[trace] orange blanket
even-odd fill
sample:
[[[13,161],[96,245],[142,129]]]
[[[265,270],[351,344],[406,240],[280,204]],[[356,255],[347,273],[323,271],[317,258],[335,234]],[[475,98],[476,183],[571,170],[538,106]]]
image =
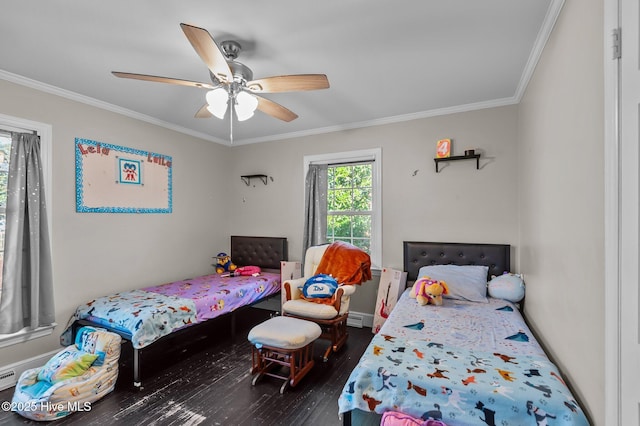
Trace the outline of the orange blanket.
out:
[[[370,257],[366,252],[348,243],[337,241],[328,246],[316,270],[316,274],[324,273],[330,275],[336,279],[339,284],[360,284],[371,279],[371,262]]]

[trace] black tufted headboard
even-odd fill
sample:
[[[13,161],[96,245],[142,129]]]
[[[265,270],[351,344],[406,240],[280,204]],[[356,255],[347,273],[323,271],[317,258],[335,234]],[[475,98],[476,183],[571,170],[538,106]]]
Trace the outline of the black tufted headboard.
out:
[[[263,237],[241,236],[231,236],[231,254],[232,262],[239,266],[258,266],[264,269],[275,269],[279,270],[281,267],[281,261],[288,260],[288,256],[287,239],[283,237]]]
[[[488,274],[488,279],[493,275],[500,275],[511,270],[510,266],[510,245],[500,244],[454,243],[422,242],[415,242],[405,241],[403,245],[404,253],[404,270],[408,273],[407,282],[416,281],[419,270],[422,266],[441,264],[470,265],[484,265],[489,267]]]

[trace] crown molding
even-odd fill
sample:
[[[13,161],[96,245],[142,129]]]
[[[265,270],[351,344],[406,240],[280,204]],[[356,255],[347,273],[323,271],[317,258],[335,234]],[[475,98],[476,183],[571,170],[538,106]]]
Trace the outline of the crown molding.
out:
[[[112,112],[138,120],[169,129],[181,133],[198,138],[221,144],[226,144],[226,141],[204,133],[199,132],[143,114],[83,95],[64,89],[34,80],[0,69],[0,79],[37,90],[58,96],[78,102]]]
[[[234,141],[234,145],[240,145],[289,139],[356,129],[397,123],[439,116],[471,111],[517,104],[519,100],[514,97],[493,100],[430,110],[414,113],[352,123],[348,123],[339,125],[288,133],[257,138],[251,138]]]
[[[297,138],[356,129],[397,123],[445,115],[516,104],[520,102],[553,29],[556,21],[564,5],[565,0],[552,0],[536,40],[513,97],[436,109],[414,113],[352,123],[348,123],[296,132],[253,138],[234,140],[234,143],[199,132],[143,114],[83,95],[63,89],[5,71],[0,69],[0,79],[6,80],[21,85],[79,102],[162,127],[197,138],[228,146],[235,146]]]
[[[558,17],[564,5],[565,0],[553,0],[549,6],[548,10],[533,47],[524,70],[522,74],[514,96],[516,103],[519,103],[535,70],[535,68],[540,58],[548,40],[552,32]]]

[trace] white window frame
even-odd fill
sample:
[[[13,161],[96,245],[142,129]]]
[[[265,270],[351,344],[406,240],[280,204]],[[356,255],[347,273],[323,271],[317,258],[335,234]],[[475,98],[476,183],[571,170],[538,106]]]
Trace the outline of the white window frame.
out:
[[[320,154],[316,155],[305,155],[303,158],[303,183],[305,181],[310,164],[324,164],[343,163],[363,161],[372,161],[372,180],[373,184],[372,197],[372,217],[371,255],[372,269],[380,270],[383,264],[382,259],[382,227],[381,184],[382,180],[381,173],[382,167],[381,163],[382,161],[381,148],[368,149],[344,152]],[[305,198],[303,193],[303,203]]]
[[[0,129],[17,132],[31,132],[35,131],[40,137],[41,145],[41,160],[43,171],[44,188],[47,206],[47,222],[49,230],[51,245],[53,236],[52,219],[53,202],[52,191],[52,126],[48,124],[15,117],[7,115],[0,114]],[[0,334],[0,348],[12,345],[52,334],[53,330],[58,324],[54,323],[49,326],[40,327],[34,330],[30,330],[24,329],[12,334]],[[53,251],[51,251],[52,255],[52,265],[53,263]]]

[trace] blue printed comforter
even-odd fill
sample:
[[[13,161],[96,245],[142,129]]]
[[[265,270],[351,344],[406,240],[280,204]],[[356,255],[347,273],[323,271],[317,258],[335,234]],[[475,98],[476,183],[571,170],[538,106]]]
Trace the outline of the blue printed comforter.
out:
[[[445,299],[443,306],[421,306],[405,292],[378,334],[375,335],[356,368],[352,371],[339,399],[339,413],[343,413],[355,409],[380,413],[389,410],[401,411],[417,418],[440,420],[451,426],[462,425],[589,425],[586,417],[569,390],[557,368],[549,360],[529,330],[518,310],[511,303],[491,298],[488,304]]]
[[[61,338],[61,344],[68,345],[72,343],[71,326],[77,320],[85,319],[121,333],[126,338],[131,341],[134,348],[140,349],[179,329],[229,313],[240,307],[250,305],[279,291],[281,285],[279,273],[263,272],[258,276],[225,277],[217,274],[196,277],[151,287],[104,296],[78,306]]]
[[[100,298],[79,306],[71,320],[87,319],[104,326],[121,332],[129,338],[134,348],[141,348],[175,330],[196,322],[196,309],[195,304],[192,300],[140,290],[123,292]]]

